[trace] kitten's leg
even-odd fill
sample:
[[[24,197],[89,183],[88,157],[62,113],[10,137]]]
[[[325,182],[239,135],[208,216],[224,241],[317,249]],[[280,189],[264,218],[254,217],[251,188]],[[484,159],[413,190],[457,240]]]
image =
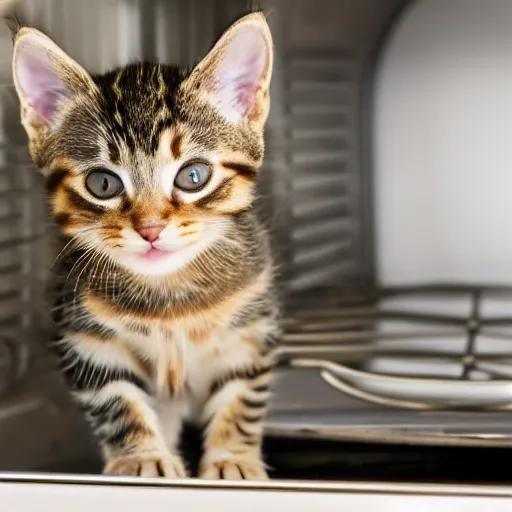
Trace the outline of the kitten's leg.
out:
[[[261,447],[263,430],[262,423],[270,393],[269,388],[274,357],[264,357],[249,371],[235,371],[215,389],[205,406],[204,413],[205,430],[204,435],[204,454],[200,464],[199,477],[209,479],[239,479],[262,480],[268,478],[261,456]]]
[[[152,406],[152,399],[148,392],[148,386],[142,373],[128,356],[120,351],[116,352],[108,341],[91,339],[90,333],[86,336],[74,334],[58,341],[54,346],[60,361],[61,369],[77,401],[84,410],[96,436],[100,442],[106,463],[104,473],[137,476],[186,477],[186,471],[180,458],[169,451],[163,438],[157,416]]]
[[[268,382],[270,375],[266,373],[263,379],[235,380],[226,383],[208,402],[205,411],[210,420],[206,427],[204,443],[204,455],[200,463],[199,477],[209,479],[246,479],[257,480],[266,479],[267,475],[261,457],[262,423],[268,397]]]

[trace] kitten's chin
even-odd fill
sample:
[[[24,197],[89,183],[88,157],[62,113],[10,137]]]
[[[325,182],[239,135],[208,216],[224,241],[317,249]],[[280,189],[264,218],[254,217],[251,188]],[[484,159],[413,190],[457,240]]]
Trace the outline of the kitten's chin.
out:
[[[189,263],[196,254],[190,254],[187,250],[183,249],[175,252],[151,251],[141,255],[127,254],[117,258],[120,264],[128,270],[136,274],[150,276],[160,276],[172,274],[178,271]]]
[[[161,276],[173,274],[183,268],[198,256],[202,251],[208,247],[210,241],[202,240],[201,242],[185,247],[178,248],[172,251],[166,251],[155,249],[151,249],[144,253],[135,253],[127,251],[118,251],[115,257],[119,264],[133,273],[145,276]]]

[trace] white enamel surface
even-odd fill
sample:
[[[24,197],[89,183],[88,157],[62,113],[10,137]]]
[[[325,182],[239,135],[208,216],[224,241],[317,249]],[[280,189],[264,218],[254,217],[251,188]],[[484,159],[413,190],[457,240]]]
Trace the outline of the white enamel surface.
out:
[[[383,283],[403,283],[427,281],[512,282],[512,153],[511,149],[512,116],[512,2],[508,0],[420,0],[411,4],[383,52],[376,83],[375,140],[376,220],[379,276]]]
[[[42,503],[51,503],[52,512],[90,512],[91,508],[99,512],[121,509],[126,512],[149,510],[153,512],[168,511],[171,507],[173,511],[207,510],[238,511],[243,510],[249,512],[293,510],[297,512],[317,512],[338,510],[353,511],[357,510],[366,511],[392,512],[413,509],[417,512],[477,512],[490,509],[494,512],[511,511],[512,499],[503,490],[472,487],[453,489],[453,493],[443,493],[443,487],[429,485],[345,484],[310,487],[304,486],[304,490],[275,486],[265,490],[249,486],[240,487],[223,485],[217,487],[187,486],[165,487],[78,485],[69,484],[11,483],[0,483],[0,500],[5,510],[15,510],[19,512],[39,510]],[[487,491],[488,495],[481,495]]]

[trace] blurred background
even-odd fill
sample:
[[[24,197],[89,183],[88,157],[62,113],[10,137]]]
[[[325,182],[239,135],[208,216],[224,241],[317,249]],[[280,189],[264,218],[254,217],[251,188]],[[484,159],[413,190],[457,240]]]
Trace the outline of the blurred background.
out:
[[[267,155],[261,175],[259,211],[270,232],[281,270],[280,282],[285,310],[282,366],[276,383],[276,394],[267,425],[268,439],[291,438],[407,445],[507,446],[511,445],[512,313],[512,166],[512,3],[508,0],[262,0],[274,36],[276,60],[272,89],[272,107],[267,130]],[[41,183],[28,158],[11,71],[11,39],[6,27],[0,28],[0,392],[0,469],[83,471],[96,456],[83,421],[73,406],[43,347],[48,326],[42,298],[47,271],[52,262]],[[43,30],[75,59],[94,74],[141,58],[192,66],[231,23],[251,6],[244,0],[18,0],[16,8],[25,22]],[[389,466],[390,453],[381,459]]]

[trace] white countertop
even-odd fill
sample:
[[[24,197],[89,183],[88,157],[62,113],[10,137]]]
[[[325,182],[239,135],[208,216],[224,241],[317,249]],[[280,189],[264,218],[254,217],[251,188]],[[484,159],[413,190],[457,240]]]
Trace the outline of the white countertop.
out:
[[[121,506],[124,512],[147,510],[152,512],[167,511],[221,510],[225,512],[245,510],[243,512],[283,511],[285,506],[290,507],[296,512],[351,510],[388,512],[414,508],[415,512],[431,511],[442,512],[479,512],[487,508],[495,512],[512,511],[512,487],[417,485],[398,484],[289,482],[275,481],[263,484],[223,482],[216,484],[195,480],[170,482],[164,480],[70,476],[64,475],[0,474],[0,501],[3,510],[13,510],[20,512],[38,510],[50,503],[53,512],[89,512],[112,511]]]

